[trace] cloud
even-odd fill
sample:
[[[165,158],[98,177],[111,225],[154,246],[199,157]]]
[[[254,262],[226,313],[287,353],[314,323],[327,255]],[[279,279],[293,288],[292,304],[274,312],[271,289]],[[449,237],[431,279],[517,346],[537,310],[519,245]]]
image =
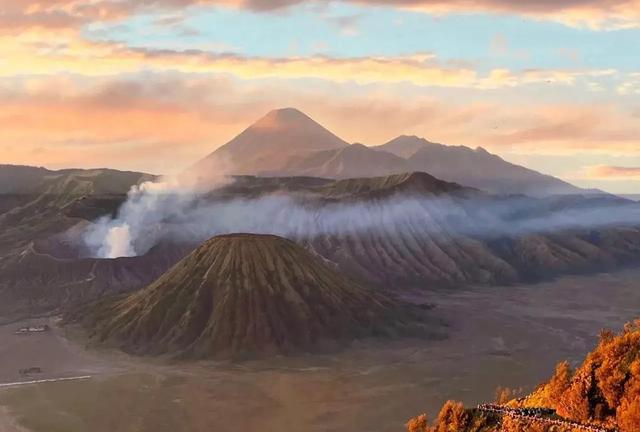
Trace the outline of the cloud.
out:
[[[636,72],[628,74],[623,82],[619,84],[616,90],[618,94],[623,95],[640,95],[640,72]]]
[[[403,8],[435,14],[472,13],[512,14],[559,22],[567,25],[595,29],[608,29],[640,27],[640,0],[570,0],[566,1],[544,0],[482,0],[478,1],[456,0],[333,0],[337,3],[344,2],[359,4],[365,6],[383,6]],[[110,20],[138,13],[181,10],[190,6],[229,6],[263,12],[272,12],[303,3],[318,3],[311,0],[131,0],[124,2],[109,0],[99,0],[91,3],[79,0],[54,0],[50,1],[38,0],[4,0],[2,5],[4,10],[0,15],[0,29],[9,29],[39,27],[76,26],[90,22]]]
[[[7,33],[19,34],[25,31],[44,30],[78,29],[87,23],[109,21],[129,16],[134,10],[129,3],[110,0],[103,0],[91,2],[76,0],[0,0],[0,34]]]
[[[607,165],[596,165],[585,167],[573,176],[576,178],[602,180],[635,180],[640,181],[640,167],[611,166]]]
[[[340,31],[342,35],[347,36],[358,36],[360,33],[359,22],[362,18],[363,14],[358,14],[354,15],[342,16],[337,16],[328,17],[326,20],[336,26]]]
[[[234,93],[233,86],[227,78],[181,79],[171,76],[149,76],[144,77],[109,79],[97,78],[88,80],[37,78],[17,82],[13,80],[0,90],[0,152],[4,162],[47,165],[53,167],[70,166],[110,166],[159,172],[169,172],[191,163],[246,126],[245,106],[233,107]],[[252,90],[245,90],[244,98],[252,99]],[[253,104],[263,110],[258,98]],[[31,153],[34,148],[42,149],[36,154]],[[124,152],[128,158],[121,158]]]
[[[481,91],[459,91],[445,88],[438,92],[405,84],[374,84],[365,86],[325,81],[293,81],[273,79],[242,80],[219,74],[147,73],[113,77],[56,76],[0,79],[0,153],[4,162],[61,167],[78,166],[85,167],[106,166],[163,173],[171,173],[194,162],[229,140],[269,110],[285,106],[296,106],[348,141],[381,144],[401,134],[414,134],[438,142],[484,147],[499,153],[517,149],[522,153],[568,154],[582,152],[639,155],[640,127],[632,112],[622,111],[612,106],[535,104],[524,104],[487,96]]]
[[[532,69],[520,71],[505,69],[494,69],[483,75],[468,65],[451,63],[444,64],[431,53],[420,53],[412,55],[361,57],[333,57],[322,55],[284,57],[276,58],[268,57],[246,56],[234,53],[222,53],[196,49],[182,50],[142,48],[133,48],[117,42],[91,42],[78,38],[75,34],[61,35],[49,41],[43,40],[41,34],[26,33],[17,37],[0,40],[0,56],[3,60],[0,76],[6,76],[69,73],[90,76],[98,76],[135,73],[142,70],[173,71],[184,73],[223,73],[246,79],[276,78],[281,79],[319,79],[337,82],[352,82],[363,85],[374,83],[410,83],[417,86],[493,89],[544,83],[571,86],[583,79],[615,75],[616,70],[561,70]]]
[[[640,0],[570,0],[566,1],[546,0],[481,0],[477,1],[457,0],[355,0],[359,3],[369,5],[381,5],[399,7],[403,7],[435,14],[462,13],[476,12],[481,13],[511,14],[522,15],[538,19],[550,20],[577,27],[587,27],[593,29],[627,28],[640,26]]]
[[[516,148],[520,151],[528,151],[532,153],[550,152],[554,154],[562,154],[591,151],[618,154],[637,154],[640,149],[638,142],[640,127],[632,112],[610,104],[593,105],[560,104],[543,106],[526,110],[517,110],[503,119],[500,123],[505,126],[493,136],[494,145],[506,148]]]
[[[312,0],[130,0],[126,1],[100,0],[89,2],[78,0],[2,0],[0,11],[0,31],[18,31],[31,28],[54,28],[65,27],[74,28],[92,22],[108,21],[146,12],[170,11],[180,11],[189,6],[228,6],[262,12],[272,12],[304,3],[320,3]],[[566,1],[546,0],[482,0],[476,1],[460,0],[334,0],[335,3],[345,2],[368,6],[382,6],[402,8],[440,15],[454,13],[483,13],[520,15],[540,19],[556,21],[567,25],[595,29],[611,29],[640,27],[640,0],[570,0]]]

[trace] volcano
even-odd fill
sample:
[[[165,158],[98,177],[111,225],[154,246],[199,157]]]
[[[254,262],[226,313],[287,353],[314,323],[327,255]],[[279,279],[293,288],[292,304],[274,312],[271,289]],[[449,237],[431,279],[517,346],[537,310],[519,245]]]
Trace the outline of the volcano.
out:
[[[391,298],[350,281],[320,259],[292,241],[269,235],[234,234],[214,237],[203,244],[148,287],[129,296],[105,300],[78,314],[94,340],[116,346],[128,352],[145,355],[167,355],[185,358],[253,357],[268,354],[285,354],[301,350],[309,351],[362,337],[392,335],[409,324],[407,310]]]
[[[284,108],[271,111],[257,121],[233,139],[196,164],[194,168],[199,171],[206,171],[213,167],[230,164],[234,174],[249,174],[279,171],[290,156],[316,151],[348,147],[348,144],[302,112],[293,108]]]

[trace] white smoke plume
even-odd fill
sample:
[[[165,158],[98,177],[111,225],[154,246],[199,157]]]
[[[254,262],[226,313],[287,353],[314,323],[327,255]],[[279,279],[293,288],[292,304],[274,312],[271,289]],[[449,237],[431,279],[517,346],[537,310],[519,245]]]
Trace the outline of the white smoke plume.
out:
[[[591,229],[611,226],[640,225],[640,206],[608,200],[579,201],[578,205],[560,200],[544,200],[522,197],[501,198],[484,196],[467,199],[453,196],[427,197],[419,195],[396,195],[373,201],[325,201],[309,195],[274,194],[251,199],[205,199],[204,194],[211,186],[199,189],[189,182],[166,180],[155,183],[147,183],[132,189],[126,202],[115,219],[103,218],[93,225],[85,236],[85,241],[96,256],[107,258],[144,254],[153,246],[164,240],[193,243],[199,243],[214,235],[237,232],[273,234],[295,239],[313,238],[318,236],[355,234],[370,231],[392,235],[398,235],[407,230],[424,235],[445,237],[464,235],[486,238],[534,233],[546,233],[570,229]],[[213,185],[225,184],[220,180]]]
[[[107,258],[128,257],[136,255],[132,244],[130,229],[128,223],[124,223],[120,226],[115,226],[109,229],[104,239],[104,241],[98,252],[98,256]]]
[[[226,174],[225,164],[217,162],[185,174],[163,177],[156,181],[148,181],[132,187],[128,194],[126,202],[122,205],[115,219],[107,216],[94,222],[83,236],[84,242],[94,256],[101,258],[114,258],[136,256],[144,253],[161,240],[164,226],[174,220],[181,220],[199,196],[230,181]]]

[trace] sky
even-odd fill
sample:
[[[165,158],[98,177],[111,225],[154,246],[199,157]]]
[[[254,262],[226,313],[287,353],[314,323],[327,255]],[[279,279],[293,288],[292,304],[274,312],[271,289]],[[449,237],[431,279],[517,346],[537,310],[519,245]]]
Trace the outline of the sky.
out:
[[[507,159],[584,187],[595,187],[616,193],[640,194],[640,0],[323,0],[0,0],[0,163],[39,165],[54,169],[70,167],[106,167],[160,173],[176,172],[221,146],[269,110],[295,106],[347,141],[377,146],[401,134],[420,136],[435,142],[485,148]]]

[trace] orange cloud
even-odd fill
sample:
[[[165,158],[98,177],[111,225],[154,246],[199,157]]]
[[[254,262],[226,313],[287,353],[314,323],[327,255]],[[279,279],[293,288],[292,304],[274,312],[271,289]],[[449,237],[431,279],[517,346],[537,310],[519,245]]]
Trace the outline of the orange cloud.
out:
[[[499,153],[516,149],[521,153],[541,153],[548,154],[584,152],[639,155],[640,151],[636,138],[640,135],[639,127],[633,116],[609,106],[549,105],[526,106],[487,98],[480,92],[468,93],[459,101],[447,91],[436,96],[433,91],[402,85],[380,84],[362,87],[347,83],[317,82],[311,88],[304,82],[274,80],[246,81],[216,75],[147,74],[125,78],[33,78],[0,80],[0,163],[36,164],[54,167],[101,166],[166,173],[182,168],[223,144],[270,109],[286,106],[298,107],[348,141],[380,144],[400,134],[413,134],[452,145],[482,146]]]
[[[0,31],[16,31],[27,28],[74,28],[90,22],[109,20],[147,11],[182,10],[186,7],[196,5],[223,5],[262,11],[271,11],[310,1],[311,0],[133,0],[125,1],[100,0],[89,2],[78,0],[1,0],[0,5]],[[373,6],[381,5],[393,7],[407,8],[434,14],[465,13],[473,12],[522,15],[540,19],[551,20],[574,26],[596,29],[640,27],[640,0],[579,0],[557,1],[525,0],[482,0],[478,1],[458,0],[344,0],[357,4]]]
[[[68,73],[90,76],[114,75],[138,72],[142,70],[175,71],[185,73],[227,73],[245,79],[277,78],[282,79],[314,78],[338,82],[354,82],[360,84],[405,82],[420,86],[492,89],[540,83],[573,85],[580,79],[616,74],[616,70],[528,70],[516,72],[505,69],[496,69],[483,76],[469,67],[443,65],[431,54],[390,57],[365,57],[337,58],[322,56],[280,58],[250,57],[233,54],[221,54],[198,50],[179,51],[130,48],[124,44],[90,42],[78,38],[76,34],[58,35],[49,42],[45,42],[41,33],[28,32],[17,37],[0,40],[0,56],[3,60],[0,76],[30,75]]]
[[[580,172],[575,175],[575,178],[601,180],[636,180],[640,181],[640,167],[608,166],[610,165],[597,165],[593,166],[584,167]]]
[[[536,0],[483,0],[477,1],[457,0],[355,0],[359,3],[369,5],[373,4],[403,7],[423,11],[434,14],[463,13],[473,12],[486,13],[513,14],[529,16],[535,18],[556,21],[567,25],[581,27],[588,27],[592,29],[627,28],[640,27],[640,0],[611,0],[607,1],[593,0],[546,1]]]
[[[218,142],[219,136],[230,136],[244,126],[246,119],[236,111],[221,104],[201,101],[200,94],[232,94],[224,91],[227,84],[224,80],[210,80],[207,84],[169,80],[98,82],[83,88],[65,80],[48,79],[43,82],[29,81],[0,93],[0,153],[4,162],[57,166],[109,166],[165,172],[177,169],[200,157]]]
[[[570,154],[579,151],[590,151],[617,154],[638,154],[640,150],[638,139],[640,135],[640,127],[632,112],[617,106],[608,104],[592,105],[570,105],[565,104],[533,107],[518,109],[507,115],[498,122],[499,127],[495,132],[492,141],[494,145],[504,148],[516,148],[521,152],[556,154]]]

